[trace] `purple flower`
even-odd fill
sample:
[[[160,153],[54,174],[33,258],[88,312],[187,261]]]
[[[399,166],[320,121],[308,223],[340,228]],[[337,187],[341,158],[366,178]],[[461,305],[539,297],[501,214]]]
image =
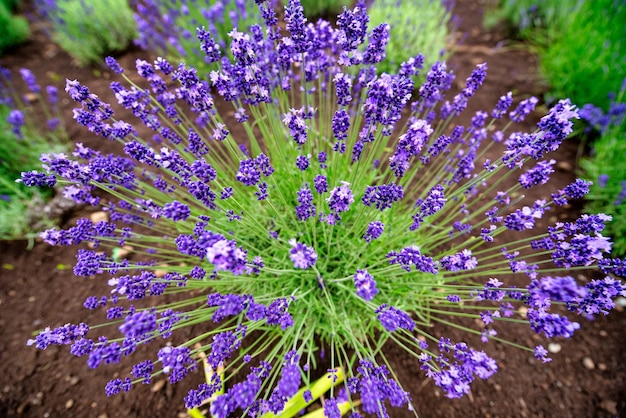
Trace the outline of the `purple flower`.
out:
[[[296,166],[299,170],[304,171],[308,169],[310,164],[309,157],[304,155],[301,155],[296,158]]]
[[[341,106],[345,106],[349,105],[352,99],[351,93],[352,87],[352,81],[349,75],[340,72],[334,75],[333,81],[335,84],[335,89],[337,97],[337,104]]]
[[[348,182],[342,181],[342,185],[334,188],[330,191],[330,196],[327,200],[330,210],[336,213],[343,212],[347,211],[352,203],[354,202],[354,197],[350,188]]]
[[[521,231],[525,229],[530,229],[534,228],[535,224],[535,219],[541,219],[543,212],[538,208],[525,206],[521,209],[519,209],[514,212],[510,214],[505,218],[504,223],[507,228],[511,230],[517,231]]]
[[[548,351],[542,346],[536,346],[534,349],[534,355],[537,359],[542,361],[542,363],[547,363],[551,361],[552,361],[552,359],[548,357]]]
[[[354,282],[356,290],[357,295],[368,301],[374,298],[374,296],[378,293],[378,289],[376,287],[376,283],[372,275],[365,270],[358,269],[356,274],[354,276]]]
[[[112,396],[118,394],[123,391],[128,392],[132,387],[132,383],[129,377],[123,380],[118,378],[108,382],[106,385],[105,390],[107,396]]]
[[[12,126],[12,132],[19,138],[23,137],[21,129],[25,122],[24,115],[22,111],[13,109],[15,110],[10,110],[9,114],[5,120]]]
[[[140,311],[129,315],[125,318],[124,323],[119,326],[119,330],[127,337],[132,338],[144,338],[146,334],[152,333],[157,328],[157,321],[155,312],[145,311]]]
[[[222,237],[222,239],[216,240],[212,239],[213,242],[206,248],[206,257],[207,261],[214,264],[216,271],[229,271],[236,275],[244,274],[247,256],[247,251],[238,246],[234,240],[227,240]]]
[[[619,296],[626,297],[626,289],[622,282],[608,276],[601,280],[593,280],[585,286],[585,296],[576,301],[575,308],[570,308],[580,314],[589,315],[595,315],[600,313],[607,315],[611,309],[615,306],[613,299]]]
[[[345,109],[341,109],[336,111],[333,117],[331,125],[334,137],[339,141],[342,141],[348,137],[346,133],[350,125],[350,117]]]
[[[294,140],[297,144],[302,145],[306,143],[308,135],[308,128],[304,119],[303,114],[303,109],[290,109],[289,113],[285,114],[282,120],[285,125],[290,129],[290,133]]]
[[[201,406],[204,401],[210,398],[222,388],[222,383],[220,377],[218,373],[214,373],[212,376],[211,383],[201,383],[197,389],[193,389],[189,390],[188,395],[184,399],[186,408],[190,409]]]
[[[196,36],[200,42],[200,49],[205,55],[204,59],[206,63],[213,63],[219,61],[221,54],[219,45],[215,42],[210,32],[203,27],[196,27]]]
[[[235,316],[243,312],[247,305],[248,298],[245,296],[234,294],[221,295],[220,293],[212,293],[208,298],[207,305],[211,307],[217,306],[219,308],[212,314],[212,319],[215,323],[219,322],[228,316]]]
[[[326,399],[323,406],[324,416],[328,418],[341,418],[341,413],[339,407],[338,407],[336,399],[335,399],[331,397],[331,398]]]
[[[525,188],[529,188],[535,185],[542,185],[548,182],[549,178],[549,175],[553,173],[554,169],[551,167],[557,162],[553,159],[547,161],[543,161],[539,162],[536,166],[530,169],[520,176],[519,183]]]
[[[438,184],[429,191],[425,200],[419,199],[415,205],[418,209],[417,213],[412,216],[413,220],[413,224],[408,229],[412,231],[418,229],[426,217],[434,214],[442,209],[447,200],[444,195],[444,190],[443,186]]]
[[[123,73],[123,69],[119,64],[116,59],[110,56],[108,56],[104,59],[106,64],[114,73],[119,74]]]
[[[36,79],[34,75],[31,70],[25,68],[21,68],[19,71],[20,74],[25,83],[26,83],[29,90],[34,93],[38,93],[41,91],[41,87],[36,83]]]
[[[512,121],[517,122],[522,122],[528,114],[530,114],[534,109],[539,100],[535,97],[531,97],[520,102],[518,106],[515,110],[510,112],[509,115]]]
[[[391,207],[392,203],[401,200],[404,196],[403,187],[395,184],[387,184],[389,185],[368,186],[362,199],[363,204],[369,207],[373,205],[379,210],[382,211]]]
[[[369,17],[364,6],[360,5],[352,10],[345,8],[343,12],[338,16],[337,23],[339,30],[337,36],[337,44],[345,51],[352,51],[357,49],[357,47],[363,43],[367,32],[367,25],[369,21]]]
[[[77,324],[79,325],[69,324],[53,329],[46,328],[33,339],[27,340],[27,345],[29,346],[34,344],[38,349],[45,349],[50,345],[67,345],[71,344],[75,341],[83,338],[89,330],[88,324],[83,323]]]
[[[252,186],[257,184],[260,180],[261,174],[254,159],[248,159],[240,162],[240,166],[238,171],[236,175],[236,179],[240,182],[247,186]]]
[[[306,32],[306,18],[299,0],[289,0],[288,4],[285,8],[285,15],[286,29],[290,32],[295,51],[299,53],[307,51],[308,47]]]
[[[384,224],[379,221],[374,221],[369,223],[366,232],[363,237],[367,243],[380,237],[384,231]]]
[[[390,26],[388,23],[382,23],[373,29],[369,37],[369,43],[363,57],[363,64],[375,64],[385,59],[386,55],[385,49],[389,41],[390,32],[389,34]]]
[[[158,358],[162,365],[163,374],[164,373],[169,375],[169,382],[173,384],[181,380],[191,371],[196,370],[196,362],[191,357],[191,350],[187,347],[176,347],[166,346],[159,350],[158,354]]]
[[[360,361],[360,365],[357,369],[359,376],[349,379],[348,387],[351,393],[360,395],[361,400],[363,403],[363,410],[368,413],[384,416],[388,416],[385,406],[384,401],[388,399],[393,406],[399,407],[410,402],[410,395],[402,389],[396,381],[389,376],[389,372],[385,366],[376,366],[371,362],[365,359]]]
[[[289,252],[290,254],[290,258],[293,263],[295,268],[307,269],[315,265],[318,256],[317,255],[313,248],[301,243],[296,242],[296,240],[292,238],[289,242],[292,247]]]
[[[207,363],[215,370],[222,365],[223,365],[224,361],[231,357],[232,353],[240,348],[243,339],[246,335],[247,327],[244,325],[239,325],[235,331],[227,331],[221,332],[213,336],[213,341],[211,345],[211,350],[207,360]]]
[[[55,186],[57,180],[56,176],[52,175],[48,175],[34,171],[28,172],[21,172],[21,182],[25,185],[29,187],[46,187],[50,188]]]
[[[297,217],[300,221],[304,221],[310,218],[315,218],[316,214],[316,208],[313,202],[313,195],[307,183],[297,192],[298,195],[297,200],[299,204],[295,208]]]
[[[440,261],[442,267],[449,271],[457,272],[463,270],[470,270],[476,268],[478,263],[476,257],[473,257],[471,250],[466,249],[456,254],[445,256]]]
[[[513,99],[511,91],[505,95],[500,97],[500,98],[494,109],[491,114],[492,117],[497,119],[502,118],[512,103]]]
[[[389,252],[387,255],[390,264],[400,264],[402,268],[408,272],[412,271],[410,265],[414,265],[417,271],[426,272],[436,274],[438,270],[437,269],[436,264],[432,258],[422,255],[418,247],[413,245],[402,249],[400,253],[393,251]]]
[[[327,179],[325,176],[321,175],[317,175],[314,179],[314,187],[317,193],[320,194],[324,193],[328,191],[328,184]]]
[[[165,217],[174,221],[185,221],[190,215],[190,211],[188,206],[176,200],[166,204],[163,208],[163,214]]]
[[[375,313],[378,314],[378,319],[383,327],[389,332],[393,332],[401,328],[411,331],[415,328],[415,322],[410,318],[408,314],[403,311],[383,303],[380,307],[375,310]]]

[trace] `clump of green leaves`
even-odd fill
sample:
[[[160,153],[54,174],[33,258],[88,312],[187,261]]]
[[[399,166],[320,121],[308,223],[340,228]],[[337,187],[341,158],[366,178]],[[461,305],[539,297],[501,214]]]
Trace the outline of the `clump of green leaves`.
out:
[[[584,0],[546,0],[539,2],[535,0],[502,0],[497,7],[491,8],[485,13],[484,24],[489,29],[502,21],[509,29],[515,32],[523,39],[531,39],[537,42],[544,38],[553,37],[563,27],[567,24],[567,20],[580,9]]]
[[[591,103],[606,110],[608,103],[606,97],[609,92],[619,90],[621,81],[626,75],[626,5],[623,1],[607,0],[584,1],[580,0],[548,0],[541,2],[534,0],[504,0],[499,7],[486,15],[485,23],[488,27],[498,21],[502,21],[515,28],[519,36],[529,42],[539,55],[541,73],[551,88],[550,95],[555,98],[569,97],[573,103],[580,105]]]
[[[47,99],[33,78],[28,79],[30,92],[25,100],[15,90],[8,71],[0,67],[0,239],[14,239],[32,237],[37,233],[55,225],[40,209],[54,196],[51,189],[28,187],[17,181],[21,172],[31,171],[41,166],[40,158],[41,154],[67,152],[67,138],[65,129],[61,122],[59,110],[56,106],[56,90],[53,86],[46,89]],[[25,71],[26,77],[33,77],[31,72]]]
[[[331,17],[335,16],[342,11],[343,7],[349,7],[353,2],[350,0],[303,0],[301,2],[305,14],[310,20],[316,17],[323,16]],[[288,0],[282,0],[285,5],[288,3]]]
[[[605,115],[600,109],[587,105],[580,114],[600,132],[600,136],[593,141],[591,157],[583,159],[580,163],[584,178],[593,182],[590,192],[586,197],[586,210],[590,213],[604,213],[613,217],[613,221],[607,224],[607,234],[613,238],[613,248],[615,253],[621,256],[626,255],[626,166],[623,162],[626,158],[626,104],[624,100],[624,89],[615,101],[611,103],[609,110]]]
[[[608,94],[619,90],[622,81],[626,75],[626,5],[623,1],[605,0],[586,1],[579,10],[570,18],[557,36],[552,39],[540,56],[541,70],[551,87],[551,93],[556,97],[570,97],[573,102],[579,105],[590,103],[606,109]]]
[[[0,36],[0,54],[8,48],[24,42],[28,38],[29,32],[28,21],[23,17],[13,15],[12,11],[16,5],[16,2],[11,0],[0,0],[0,28],[2,28],[2,33]]]
[[[35,5],[39,13],[52,24],[52,37],[61,47],[73,57],[78,65],[82,66],[92,63],[101,62],[106,55],[126,49],[135,37],[136,28],[132,12],[127,0],[101,0],[90,2],[83,0],[59,0],[53,1],[35,0]]]
[[[369,25],[370,29],[386,21],[390,26],[390,37],[386,52],[386,59],[376,65],[378,73],[396,71],[400,64],[413,56],[417,50],[425,56],[424,68],[430,68],[436,61],[445,60],[449,54],[448,45],[451,39],[451,12],[441,0],[376,0],[367,8],[370,19]]]
[[[261,23],[262,19],[259,9],[254,0],[237,1],[233,0],[133,0],[132,5],[138,12],[134,15],[138,28],[138,38],[135,42],[142,48],[163,56],[175,63],[183,61],[197,69],[200,74],[207,74],[212,70],[218,69],[217,65],[207,62],[204,52],[200,50],[200,46],[196,37],[196,28],[203,27],[212,35],[219,47],[222,55],[233,58],[229,48],[230,38],[228,34],[235,28],[240,31],[248,31],[251,25]],[[274,7],[277,0],[271,0],[268,7]]]

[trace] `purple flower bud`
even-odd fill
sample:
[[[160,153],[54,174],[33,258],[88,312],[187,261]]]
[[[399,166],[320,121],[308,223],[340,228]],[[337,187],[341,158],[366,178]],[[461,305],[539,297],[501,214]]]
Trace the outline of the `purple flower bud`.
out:
[[[294,263],[294,268],[307,269],[313,266],[316,262],[318,257],[314,249],[304,244],[296,242],[296,239],[291,239],[289,242],[292,247],[289,252],[291,261]]]
[[[354,276],[354,282],[356,290],[357,295],[368,301],[374,298],[374,297],[378,292],[375,281],[372,275],[366,270],[360,270],[360,268]]]
[[[336,187],[330,192],[330,196],[327,200],[330,209],[337,213],[347,211],[352,203],[354,202],[354,197],[350,188],[349,187],[350,184],[342,180],[342,185]]]

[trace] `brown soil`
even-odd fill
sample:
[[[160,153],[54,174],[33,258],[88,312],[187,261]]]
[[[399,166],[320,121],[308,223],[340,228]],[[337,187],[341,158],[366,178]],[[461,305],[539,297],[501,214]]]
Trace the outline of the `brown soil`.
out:
[[[51,347],[43,351],[24,345],[35,329],[72,322],[99,320],[98,315],[81,307],[86,297],[107,293],[106,282],[74,277],[71,270],[75,260],[75,248],[54,248],[37,241],[30,250],[26,241],[0,242],[0,338],[3,343],[0,353],[0,416],[57,417],[175,417],[184,413],[182,399],[189,388],[194,387],[202,380],[199,373],[174,386],[158,383],[134,388],[129,394],[106,398],[103,387],[109,379],[126,373],[132,363],[126,362],[93,370],[87,369],[84,359],[69,355],[65,348]],[[620,310],[591,322],[585,322],[572,339],[560,342],[562,349],[548,365],[539,364],[525,352],[509,347],[490,345],[485,348],[499,363],[500,371],[487,382],[477,382],[473,387],[471,396],[458,400],[449,400],[428,380],[424,379],[416,361],[396,347],[389,347],[388,356],[406,390],[410,391],[419,417],[593,417],[626,416],[626,350],[622,347],[626,332],[626,313]],[[481,28],[482,1],[458,0],[455,12],[462,19],[459,31],[460,45],[449,63],[462,83],[476,64],[487,61],[490,74],[468,113],[481,109],[491,109],[501,95],[511,90],[518,97],[541,94],[542,88],[536,79],[537,62],[533,55],[510,44],[501,31],[484,32]],[[33,69],[41,83],[48,79],[56,80],[60,88],[64,78],[78,79],[106,101],[111,101],[107,71],[101,68],[77,69],[66,54],[37,31],[29,43],[0,57],[0,64],[15,72],[22,67]],[[552,185],[559,188],[573,180],[577,142],[569,141],[553,156],[560,164]],[[105,151],[114,151],[114,144],[90,136],[71,121],[71,104],[68,98],[64,104],[72,140]],[[529,330],[513,327],[503,336],[521,344],[536,345],[537,337]],[[120,56],[119,61],[126,68],[132,68],[135,58],[147,56],[142,51],[132,50]],[[86,215],[86,208],[65,214],[62,224],[69,225],[78,217]],[[570,208],[553,216],[563,219],[575,217],[578,209]],[[454,330],[440,330],[454,340],[462,340],[466,335]],[[408,411],[391,410],[393,417],[414,416]]]

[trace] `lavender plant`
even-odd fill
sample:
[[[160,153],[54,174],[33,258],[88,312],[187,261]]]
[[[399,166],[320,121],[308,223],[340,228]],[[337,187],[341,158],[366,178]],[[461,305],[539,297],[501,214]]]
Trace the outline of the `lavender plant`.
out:
[[[152,51],[165,57],[174,62],[183,61],[195,68],[203,75],[214,69],[218,69],[217,64],[210,65],[213,61],[206,57],[206,52],[201,50],[195,35],[195,28],[200,27],[205,27],[216,42],[216,46],[219,50],[228,55],[228,44],[229,34],[234,28],[243,31],[248,31],[251,25],[261,21],[260,11],[252,0],[178,0],[174,1],[162,0],[134,0],[130,2],[137,11],[134,16],[138,29],[138,37],[134,42],[143,49]],[[267,7],[275,7],[277,1],[270,1]]]
[[[610,312],[614,297],[626,294],[623,284],[612,276],[624,274],[624,260],[609,258],[612,242],[602,235],[608,215],[584,215],[540,231],[536,225],[550,208],[584,196],[590,184],[580,179],[544,200],[525,202],[524,191],[548,183],[555,162],[549,156],[571,131],[578,110],[566,100],[558,102],[530,133],[514,129],[534,109],[537,99],[524,99],[512,108],[512,94],[504,94],[493,110],[476,112],[469,127],[455,123],[486,77],[486,64],[478,65],[457,95],[446,97],[455,77],[441,61],[428,68],[425,83],[415,87],[411,78],[421,71],[421,55],[402,63],[397,73],[376,75],[376,66],[384,57],[389,35],[387,23],[367,30],[368,16],[363,6],[341,13],[336,29],[326,22],[307,23],[298,0],[291,0],[284,13],[288,36],[281,36],[273,9],[259,0],[266,28],[254,24],[250,34],[231,31],[232,61],[226,61],[204,82],[189,65],[175,67],[160,57],[152,64],[139,59],[135,65],[144,82],[135,85],[113,58],[106,61],[125,81],[110,84],[120,105],[134,112],[136,121],[116,120],[113,108],[76,80],[67,80],[66,91],[80,106],[73,112],[77,122],[103,137],[121,143],[125,155],[106,155],[78,144],[73,156],[50,154],[42,156],[45,171],[22,174],[24,184],[60,184],[78,202],[105,208],[111,219],[95,223],[84,218],[68,229],[48,229],[41,237],[51,245],[80,245],[74,272],[77,276],[96,276],[109,283],[112,293],[87,298],[85,307],[102,310],[107,319],[95,328],[83,322],[44,329],[26,344],[45,350],[50,345],[68,345],[71,354],[86,357],[90,369],[133,355],[138,345],[150,343],[160,346],[156,359],[138,359],[128,374],[106,383],[106,394],[115,395],[164,373],[173,385],[197,369],[203,355],[214,370],[223,365],[225,371],[190,391],[184,402],[191,409],[227,385],[211,405],[212,416],[279,414],[293,398],[312,403],[311,383],[327,370],[317,370],[322,351],[333,373],[345,372],[344,387],[353,415],[388,416],[387,407],[410,407],[412,400],[385,358],[386,343],[395,343],[412,354],[424,373],[452,399],[468,394],[474,379],[487,379],[497,371],[497,363],[483,349],[439,335],[437,325],[448,324],[490,341],[513,344],[497,335],[499,327],[528,327],[547,338],[570,337],[580,326],[571,316],[589,317]],[[210,32],[199,27],[197,35],[210,63],[221,59]],[[598,265],[604,278],[579,283],[568,273]],[[324,416],[339,417],[337,387],[324,401]],[[520,347],[544,362],[551,361],[544,347]],[[183,342],[175,338],[181,329],[194,326],[198,335]],[[135,257],[114,257],[113,248],[132,245]],[[485,156],[501,147],[500,157],[490,160]],[[474,319],[473,328],[461,319]]]
[[[43,214],[39,210],[51,196],[50,189],[29,188],[16,182],[22,172],[40,168],[39,156],[45,152],[64,152],[68,150],[68,139],[62,121],[58,104],[58,93],[56,87],[50,85],[43,89],[38,83],[33,73],[27,69],[20,69],[20,75],[27,87],[28,93],[25,97],[20,96],[14,87],[18,80],[13,80],[9,70],[0,67],[0,239],[12,239],[28,237],[35,237],[37,233],[53,226],[54,222]]]
[[[400,64],[410,59],[415,51],[420,51],[425,57],[424,68],[430,68],[435,62],[446,60],[450,53],[449,46],[451,42],[454,25],[451,12],[453,2],[444,0],[371,0],[368,5],[368,13],[372,27],[384,23],[388,23],[391,29],[385,59],[376,65],[378,73],[387,72],[395,72]],[[420,81],[424,81],[423,77]]]
[[[106,55],[124,50],[131,42],[135,36],[136,30],[131,10],[127,0],[100,0],[93,2],[87,2],[83,0],[35,0],[34,5],[39,15],[48,21],[52,25],[51,36],[65,51],[73,57],[77,64],[82,66],[92,63],[101,62]]]
[[[310,19],[322,16],[328,17],[333,16],[333,17],[340,13],[344,6],[347,7],[351,6],[354,2],[347,0],[305,0],[300,3],[302,4],[305,16]],[[288,0],[282,0],[283,5],[288,5]]]
[[[621,90],[611,102],[606,113],[601,109],[590,104],[584,105],[580,112],[582,119],[589,123],[591,129],[590,136],[599,135],[591,144],[592,149],[590,157],[581,159],[582,177],[594,183],[586,197],[586,204],[585,209],[591,213],[605,213],[613,217],[614,221],[607,226],[607,234],[612,237],[614,242],[613,246],[615,254],[626,254],[626,166],[622,163],[626,152],[626,145],[624,139],[626,132],[626,104],[624,97],[626,90],[626,82],[624,82]]]
[[[16,45],[23,43],[28,38],[29,32],[28,21],[23,17],[13,15],[13,11],[17,5],[14,1],[2,0],[0,3],[0,26],[3,30],[2,35],[0,38],[0,55],[7,49]]]

